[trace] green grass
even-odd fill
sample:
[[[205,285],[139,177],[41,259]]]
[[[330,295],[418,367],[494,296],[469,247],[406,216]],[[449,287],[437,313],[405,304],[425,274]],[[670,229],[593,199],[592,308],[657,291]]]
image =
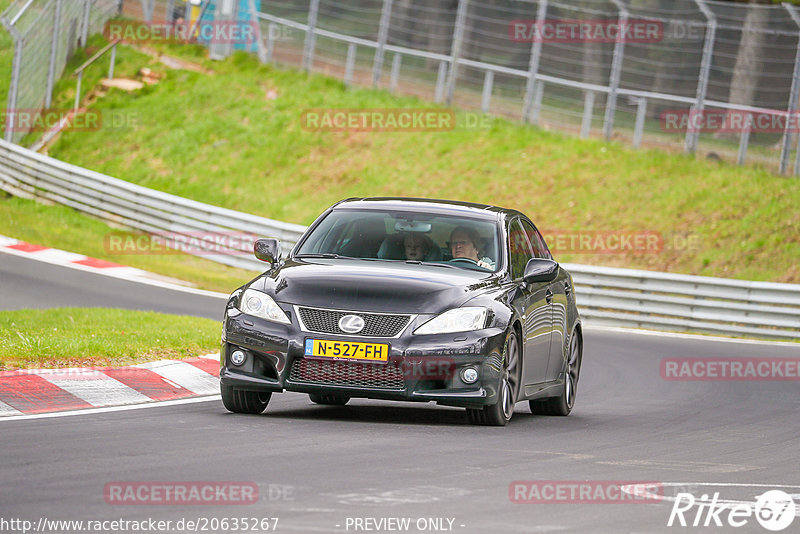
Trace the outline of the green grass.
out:
[[[157,360],[193,357],[218,350],[220,325],[218,321],[208,319],[148,312],[101,308],[55,308],[44,310],[27,309],[0,312],[0,339],[5,340],[0,347],[0,370],[94,366],[121,366]]]
[[[106,248],[106,235],[120,230],[108,226],[103,222],[84,215],[68,207],[44,205],[30,200],[6,196],[0,192],[0,234],[16,238],[30,243],[67,250],[110,261],[139,268],[167,276],[191,282],[199,288],[227,293],[253,278],[256,273],[223,265],[201,258],[185,254],[122,254]]]
[[[576,138],[494,118],[489,129],[460,129],[449,132],[346,133],[304,131],[300,124],[303,111],[310,108],[358,108],[433,107],[429,102],[368,89],[348,88],[337,80],[259,64],[254,58],[240,53],[223,62],[208,62],[197,47],[171,46],[170,53],[187,57],[214,71],[212,75],[162,69],[166,76],[160,84],[129,94],[114,90],[95,106],[128,114],[136,123],[111,131],[65,133],[51,149],[52,156],[140,184],[207,203],[305,225],[327,206],[343,197],[386,195],[419,196],[484,202],[519,209],[529,214],[544,232],[659,232],[667,242],[659,254],[570,254],[555,252],[558,260],[735,278],[800,282],[800,180],[779,178],[756,166],[740,167],[652,150],[634,150],[620,144]],[[695,247],[681,248],[679,238],[691,236]]]

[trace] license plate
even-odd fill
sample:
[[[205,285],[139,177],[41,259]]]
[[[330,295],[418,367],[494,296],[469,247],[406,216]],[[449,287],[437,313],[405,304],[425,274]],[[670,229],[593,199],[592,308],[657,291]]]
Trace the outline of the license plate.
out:
[[[328,340],[310,339],[306,339],[305,346],[305,356],[327,358],[384,362],[388,362],[389,344],[384,344]]]

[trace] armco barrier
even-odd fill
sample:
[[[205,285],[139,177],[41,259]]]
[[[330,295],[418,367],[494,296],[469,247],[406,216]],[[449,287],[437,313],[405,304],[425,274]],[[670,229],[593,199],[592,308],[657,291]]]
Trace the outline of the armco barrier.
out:
[[[210,205],[136,185],[42,155],[0,140],[0,188],[14,195],[47,200],[68,206],[113,224],[148,232],[168,232],[176,234],[195,235],[199,232],[220,233],[235,231],[279,238],[288,248],[294,244],[306,227],[268,219]],[[254,270],[263,270],[264,264],[249,254],[223,254],[203,254],[203,257],[231,266]]]
[[[580,311],[587,323],[620,326],[787,339],[800,339],[800,284],[757,282],[572,264],[564,264],[574,276]],[[199,232],[248,232],[258,236],[279,238],[287,251],[305,230],[303,226],[277,221],[201,203],[136,185],[39,154],[0,140],[0,188],[15,195],[46,200],[69,206],[113,224],[150,232],[194,233]],[[262,271],[265,265],[247,254],[202,255],[207,258],[228,265]]]

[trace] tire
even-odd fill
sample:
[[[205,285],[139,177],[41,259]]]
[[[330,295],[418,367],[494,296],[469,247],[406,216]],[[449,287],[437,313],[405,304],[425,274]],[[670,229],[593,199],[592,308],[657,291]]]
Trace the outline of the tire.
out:
[[[309,394],[309,398],[313,403],[323,405],[338,406],[342,406],[346,405],[350,401],[350,397],[336,395],[334,394]]]
[[[234,413],[253,414],[260,414],[266,409],[271,397],[272,392],[261,392],[237,390],[229,386],[221,386],[221,393],[223,404],[227,410]]]
[[[491,426],[505,426],[513,415],[514,408],[519,392],[521,377],[521,364],[520,349],[516,334],[513,329],[506,341],[503,372],[498,391],[498,398],[495,404],[478,408],[467,408],[467,415],[470,423]]]
[[[533,400],[529,401],[530,408],[533,414],[559,416],[565,416],[569,415],[574,405],[576,397],[582,359],[582,339],[578,333],[574,333],[570,342],[569,354],[566,363],[564,384],[560,395],[542,400]]]

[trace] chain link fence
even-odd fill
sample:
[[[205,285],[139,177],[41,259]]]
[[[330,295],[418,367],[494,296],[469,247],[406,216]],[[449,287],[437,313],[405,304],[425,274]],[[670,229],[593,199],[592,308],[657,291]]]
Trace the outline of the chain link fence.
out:
[[[761,164],[781,174],[800,174],[798,95],[800,91],[800,9],[789,5],[749,4],[711,0],[349,0],[14,0],[2,16],[2,23],[15,39],[15,57],[7,110],[41,108],[50,104],[53,82],[60,75],[71,52],[115,14],[158,23],[214,17],[228,8],[244,13],[258,12],[260,32],[259,55],[263,61],[275,61],[342,78],[348,83],[374,86],[515,119],[584,136],[600,136],[634,144],[670,148],[717,158]],[[28,133],[7,116],[5,138],[15,142]],[[232,50],[212,48],[212,56],[223,57]]]
[[[11,34],[14,44],[14,57],[7,104],[4,115],[4,138],[11,142],[18,142],[33,129],[30,119],[37,111],[51,106],[54,83],[61,76],[68,61],[77,48],[84,46],[89,36],[101,31],[106,21],[118,13],[120,3],[116,0],[14,0],[0,16],[0,23]]]
[[[543,0],[524,1],[490,0],[355,0],[345,3],[334,0],[263,0],[259,15],[265,58],[344,78],[345,82],[375,86],[515,118],[550,128],[629,142],[702,153],[708,157],[760,163],[780,173],[799,173],[797,98],[800,57],[800,19],[794,6],[737,3],[707,0]]]

